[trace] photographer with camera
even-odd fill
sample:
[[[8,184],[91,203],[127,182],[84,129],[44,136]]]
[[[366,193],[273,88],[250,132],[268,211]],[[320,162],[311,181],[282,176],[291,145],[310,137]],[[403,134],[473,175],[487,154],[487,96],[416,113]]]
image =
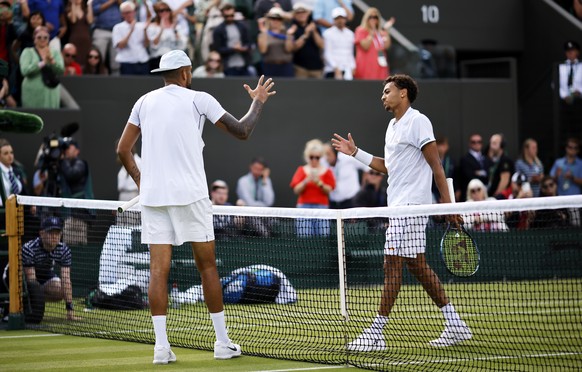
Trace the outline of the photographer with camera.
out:
[[[76,140],[71,139],[65,143],[63,157],[60,162],[60,173],[63,178],[61,181],[61,197],[85,199],[93,199],[93,194],[88,164],[86,161],[79,158],[80,152],[79,146]]]
[[[33,184],[35,195],[66,198],[89,199],[94,198],[90,173],[88,163],[79,157],[80,151],[77,141],[71,137],[58,137],[54,135],[45,139],[40,151],[37,163],[38,169],[34,176]],[[63,241],[71,245],[78,244],[87,245],[87,218],[91,216],[91,210],[79,210],[72,215],[64,216],[65,221],[63,231]],[[62,128],[61,134],[69,135],[77,130],[79,124],[73,123]]]
[[[78,123],[74,122],[61,127],[60,137],[53,133],[51,136],[45,138],[38,154],[36,164],[37,170],[34,175],[33,185],[35,195],[43,196],[69,198],[90,199],[94,198],[88,163],[86,161],[79,158],[80,152],[79,144],[72,136],[79,128]]]
[[[74,198],[89,199],[93,198],[92,187],[90,181],[89,170],[87,162],[79,158],[80,150],[77,142],[71,138],[59,138],[53,137],[46,139],[41,149],[41,153],[37,165],[38,169],[35,173],[33,183],[35,195],[54,197]]]

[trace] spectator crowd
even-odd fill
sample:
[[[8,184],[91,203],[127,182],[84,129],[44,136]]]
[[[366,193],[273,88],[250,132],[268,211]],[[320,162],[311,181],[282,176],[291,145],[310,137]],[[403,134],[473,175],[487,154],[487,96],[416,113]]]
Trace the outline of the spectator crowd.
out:
[[[237,2],[230,0],[50,0],[0,0],[0,59],[7,64],[1,95],[3,107],[51,108],[70,107],[70,96],[59,83],[59,76],[100,75],[149,75],[149,71],[158,67],[160,57],[170,50],[178,49],[186,51],[196,70],[194,77],[254,76],[345,79],[384,79],[389,73],[388,50],[391,44],[390,29],[395,22],[394,18],[385,21],[377,8],[368,8],[358,26],[349,23],[355,18],[351,0],[272,1],[268,0]]]
[[[0,102],[4,107],[57,108],[67,101],[67,94],[59,84],[59,76],[100,75],[148,75],[151,70],[158,67],[161,56],[170,50],[185,50],[195,66],[193,77],[257,76],[261,74],[276,77],[382,80],[391,73],[387,52],[391,45],[390,31],[395,22],[394,18],[384,19],[378,9],[371,7],[365,11],[358,25],[350,24],[354,19],[352,0],[259,0],[243,2],[228,0],[51,0],[0,0],[0,73],[3,77]],[[580,195],[582,184],[582,165],[578,156],[579,144],[572,130],[563,156],[547,170],[537,156],[537,142],[533,139],[525,140],[519,157],[506,154],[503,136],[495,133],[484,147],[481,134],[470,135],[467,152],[457,162],[449,157],[447,138],[441,137],[436,141],[446,175],[455,178],[457,201],[548,196],[544,181],[554,183],[555,195]],[[383,205],[385,201],[383,176],[367,169],[343,154],[337,154],[329,145],[314,141],[304,153],[305,164],[298,167],[289,186],[298,197],[297,206],[304,208],[342,208]],[[60,177],[47,178],[47,167],[35,169],[30,183],[21,175],[19,192],[41,195],[55,195],[54,187],[68,195],[92,195],[90,176],[87,165],[79,160],[81,167],[69,166],[69,153],[78,152],[78,144],[74,142],[66,146],[63,159],[59,159]],[[582,103],[582,72],[579,59],[580,45],[574,40],[564,43],[565,61],[559,65],[559,94],[566,111]],[[249,174],[236,187],[241,205],[273,206],[274,194],[264,159],[251,162]],[[262,177],[256,168],[264,168],[267,175],[264,179],[270,189],[253,185]],[[69,187],[69,173],[80,172],[79,183]],[[4,189],[11,187],[5,170]],[[438,190],[433,186],[434,201],[439,202]],[[259,228],[260,234],[268,234],[268,225]],[[254,192],[267,200],[251,199]],[[571,120],[576,126],[580,119],[573,114]],[[574,214],[571,220],[579,224],[579,217]]]

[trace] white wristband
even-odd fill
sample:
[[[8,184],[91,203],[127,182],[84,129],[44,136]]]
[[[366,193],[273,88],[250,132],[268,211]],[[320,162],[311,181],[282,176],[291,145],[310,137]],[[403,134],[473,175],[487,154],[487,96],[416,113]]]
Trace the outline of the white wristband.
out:
[[[360,148],[358,148],[356,153],[354,156],[355,159],[368,166],[372,163],[374,157]]]

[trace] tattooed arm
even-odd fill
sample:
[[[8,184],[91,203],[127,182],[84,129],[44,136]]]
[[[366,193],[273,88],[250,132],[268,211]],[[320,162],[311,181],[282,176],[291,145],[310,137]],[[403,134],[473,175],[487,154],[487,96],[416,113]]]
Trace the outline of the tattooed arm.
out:
[[[140,135],[141,132],[139,127],[130,123],[127,123],[118,144],[117,153],[125,169],[135,182],[139,189],[140,185],[140,180],[141,174],[133,156],[132,149]]]
[[[240,139],[248,139],[252,133],[259,120],[264,104],[270,96],[276,94],[276,91],[271,91],[275,83],[270,78],[263,82],[265,76],[261,76],[255,89],[251,89],[246,83],[244,87],[253,101],[248,112],[240,120],[235,118],[228,112],[223,115],[215,124],[220,128]]]

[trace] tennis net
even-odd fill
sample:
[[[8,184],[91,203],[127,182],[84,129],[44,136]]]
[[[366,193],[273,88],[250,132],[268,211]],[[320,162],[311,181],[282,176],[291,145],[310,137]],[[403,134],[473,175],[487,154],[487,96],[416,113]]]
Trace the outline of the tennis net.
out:
[[[347,364],[374,370],[494,370],[579,369],[582,364],[582,228],[580,224],[581,196],[572,196],[387,208],[360,208],[337,210],[277,208],[214,207],[217,266],[222,279],[229,336],[242,346],[243,354],[333,364]],[[19,308],[11,306],[11,318],[23,313],[27,328],[77,335],[150,343],[155,342],[147,302],[149,271],[148,247],[141,244],[139,207],[116,216],[120,202],[28,197],[18,196],[18,234],[23,244],[38,237],[42,218],[58,215],[64,222],[62,239],[72,250],[71,278],[76,321],[66,320],[65,302],[45,300],[42,315],[35,283],[17,285],[22,301]],[[426,260],[440,278],[449,299],[472,332],[472,339],[448,348],[431,347],[428,342],[439,337],[443,329],[444,316],[409,270],[403,269],[402,286],[383,333],[386,350],[368,352],[348,351],[348,345],[370,326],[378,311],[384,281],[383,260],[387,229],[399,241],[426,239]],[[200,281],[189,245],[174,247],[169,287],[168,333],[171,345],[212,350],[215,334],[202,297]],[[481,253],[481,265],[475,275],[467,278],[454,277],[446,270],[438,249],[446,227],[444,215],[461,214]]]

